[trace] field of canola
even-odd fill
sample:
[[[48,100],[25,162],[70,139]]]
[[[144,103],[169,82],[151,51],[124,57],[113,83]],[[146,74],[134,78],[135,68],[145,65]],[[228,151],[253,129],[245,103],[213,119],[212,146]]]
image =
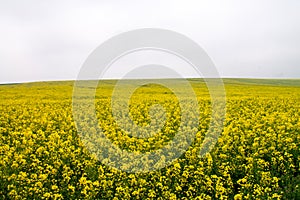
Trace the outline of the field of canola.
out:
[[[277,80],[225,79],[226,97],[226,118],[222,134],[213,150],[204,157],[198,156],[202,140],[208,128],[211,111],[209,94],[202,80],[190,80],[198,98],[200,114],[196,137],[190,148],[178,159],[170,165],[159,170],[145,173],[126,173],[106,166],[89,153],[78,135],[72,115],[72,94],[73,82],[48,82],[0,85],[0,199],[300,199],[300,80]],[[176,133],[180,112],[174,94],[165,88],[154,85],[149,85],[139,88],[131,100],[130,114],[137,125],[146,126],[150,121],[148,111],[153,102],[162,104],[165,109],[167,120],[163,129],[149,138],[132,138],[119,128],[112,115],[109,107],[111,94],[115,81],[104,81],[97,90],[95,104],[98,122],[108,138],[115,144],[128,151],[149,151],[163,147]],[[176,80],[171,80],[179,89],[184,90]],[[124,81],[124,93],[127,85],[132,83]],[[189,124],[184,128],[189,129]]]

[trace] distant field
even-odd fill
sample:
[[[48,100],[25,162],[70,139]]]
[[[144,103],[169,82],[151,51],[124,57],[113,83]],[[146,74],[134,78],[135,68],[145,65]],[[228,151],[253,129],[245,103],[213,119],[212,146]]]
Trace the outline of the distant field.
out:
[[[203,79],[189,79],[197,97],[198,106],[189,102],[192,97],[187,94],[185,98],[191,112],[196,109],[200,109],[200,116],[191,116],[200,122],[196,125],[184,124],[183,128],[186,132],[196,127],[196,137],[190,148],[172,164],[159,170],[145,173],[127,173],[113,169],[103,164],[88,152],[78,135],[73,118],[72,107],[73,81],[40,82],[17,84],[0,84],[0,199],[149,199],[300,199],[300,79],[237,79],[228,78],[223,79],[226,92],[226,116],[223,131],[212,151],[204,157],[198,157],[203,139],[209,127],[211,100]],[[177,98],[171,91],[158,85],[140,86],[130,100],[129,114],[137,125],[145,128],[151,121],[149,110],[151,106],[158,103],[165,107],[166,123],[157,133],[149,138],[138,138],[130,137],[127,132],[122,130],[113,117],[110,106],[112,92],[117,80],[105,80],[98,86],[95,96],[95,104],[97,120],[105,134],[114,144],[125,150],[132,152],[150,152],[163,147],[171,140],[179,129],[179,125],[182,118]],[[134,84],[134,80],[123,80],[121,84],[121,93],[125,95],[128,87]],[[178,79],[167,80],[185,95],[185,89]],[[79,126],[86,127],[87,132],[98,133],[86,123]],[[161,120],[163,114],[154,109],[154,115]],[[122,122],[125,127],[127,122],[125,118]],[[124,103],[125,99],[120,99],[120,104]],[[120,111],[119,116],[125,115]],[[87,116],[80,116],[84,120]],[[82,109],[88,109],[83,105]],[[98,141],[95,136],[94,141]]]
[[[224,78],[224,83],[227,84],[248,84],[261,85],[286,86],[300,86],[300,79],[238,79],[226,78],[225,80]]]

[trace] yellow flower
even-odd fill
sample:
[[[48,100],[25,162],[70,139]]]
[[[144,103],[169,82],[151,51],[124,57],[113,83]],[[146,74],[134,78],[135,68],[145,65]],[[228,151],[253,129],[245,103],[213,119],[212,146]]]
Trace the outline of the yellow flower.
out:
[[[87,181],[86,178],[87,177],[81,177],[79,181],[80,185],[85,185]]]
[[[58,186],[56,185],[52,185],[51,189],[53,190],[57,190],[58,188]]]
[[[75,192],[75,187],[71,185],[68,185],[68,190],[72,190],[70,191]]]
[[[46,180],[48,176],[47,174],[40,174],[39,177],[39,179],[44,180]]]
[[[42,188],[43,185],[40,181],[35,183],[35,187]]]
[[[48,192],[43,195],[45,198],[50,198],[51,197],[51,193]]]
[[[234,196],[234,200],[242,200],[243,199],[241,194],[237,194]]]

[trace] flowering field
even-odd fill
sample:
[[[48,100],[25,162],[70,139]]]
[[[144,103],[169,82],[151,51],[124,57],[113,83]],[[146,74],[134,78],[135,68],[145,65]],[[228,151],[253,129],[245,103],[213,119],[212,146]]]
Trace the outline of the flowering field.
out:
[[[257,80],[225,79],[226,97],[226,118],[223,131],[212,151],[203,157],[199,157],[199,150],[205,134],[208,130],[211,111],[209,94],[202,80],[189,80],[196,92],[200,112],[199,123],[196,127],[196,137],[192,144],[184,154],[170,165],[159,170],[142,173],[129,173],[115,169],[101,163],[94,155],[90,154],[78,135],[72,112],[72,100],[73,82],[48,82],[4,85],[0,86],[0,199],[300,199],[300,80]],[[146,127],[150,122],[149,109],[154,103],[162,105],[165,110],[166,122],[162,129],[147,138],[132,138],[115,122],[109,106],[111,94],[115,81],[104,81],[97,91],[95,97],[96,116],[101,127],[108,138],[116,145],[126,150],[145,152],[161,148],[176,135],[181,116],[176,97],[169,89],[155,85],[147,85],[139,88],[131,99],[129,113],[136,124]],[[178,89],[184,91],[176,80],[172,80]],[[159,118],[164,115],[154,109],[154,114]],[[186,124],[185,131],[194,128],[191,124]],[[132,84],[128,81],[124,83],[124,93],[126,93],[126,84]],[[87,126],[87,132],[96,131]],[[191,105],[190,110],[196,109]]]

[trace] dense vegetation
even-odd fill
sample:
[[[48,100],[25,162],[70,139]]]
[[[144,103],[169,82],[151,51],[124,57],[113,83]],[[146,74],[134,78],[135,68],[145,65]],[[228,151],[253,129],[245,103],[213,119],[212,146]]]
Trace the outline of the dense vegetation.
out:
[[[47,82],[5,85],[0,85],[0,198],[5,199],[85,199],[233,199],[300,199],[300,80],[257,80],[225,79],[226,96],[226,118],[223,131],[212,151],[204,157],[199,157],[199,147],[208,128],[211,111],[209,94],[202,80],[190,80],[198,98],[200,114],[196,137],[192,145],[182,156],[170,165],[159,170],[145,173],[126,173],[106,166],[89,153],[78,135],[72,115],[72,96],[73,82]],[[176,133],[178,121],[180,121],[180,110],[177,105],[176,96],[167,89],[156,85],[150,85],[139,88],[131,100],[130,114],[138,125],[145,126],[151,121],[148,114],[149,108],[154,102],[163,105],[166,111],[167,121],[163,129],[150,138],[133,138],[120,128],[114,120],[109,108],[111,93],[116,81],[103,81],[97,90],[95,105],[100,126],[113,143],[127,150],[134,151],[151,151],[165,145]],[[174,80],[170,80],[180,88],[180,84]],[[126,93],[126,84],[132,84],[128,81],[123,84]]]

